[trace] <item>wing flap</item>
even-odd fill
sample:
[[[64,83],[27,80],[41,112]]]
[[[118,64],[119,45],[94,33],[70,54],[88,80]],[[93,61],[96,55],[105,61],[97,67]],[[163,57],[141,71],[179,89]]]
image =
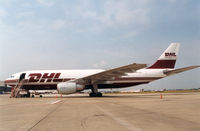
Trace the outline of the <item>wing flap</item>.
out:
[[[199,65],[197,66],[191,66],[177,69],[169,71],[164,72],[164,74],[168,75],[172,75],[186,71],[200,67]]]

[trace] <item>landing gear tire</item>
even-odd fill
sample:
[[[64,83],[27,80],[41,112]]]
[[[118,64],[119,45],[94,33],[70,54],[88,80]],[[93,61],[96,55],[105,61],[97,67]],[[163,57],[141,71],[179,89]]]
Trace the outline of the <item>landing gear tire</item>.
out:
[[[102,93],[100,92],[94,93],[92,92],[88,95],[91,97],[102,97]]]
[[[43,97],[41,94],[40,97]]]
[[[30,97],[30,92],[28,90],[26,97]]]
[[[98,92],[97,95],[97,97],[102,97],[102,93]]]
[[[33,93],[31,97],[34,98],[35,96],[34,97]]]
[[[90,93],[89,96],[91,97],[95,97],[95,93]]]

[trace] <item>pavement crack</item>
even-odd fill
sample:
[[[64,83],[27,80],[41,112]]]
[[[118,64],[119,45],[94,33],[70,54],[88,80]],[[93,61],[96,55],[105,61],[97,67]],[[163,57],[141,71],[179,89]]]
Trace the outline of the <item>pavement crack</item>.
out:
[[[54,108],[48,113],[37,122],[31,127],[26,131],[30,131],[35,127],[41,122],[44,120],[50,115],[58,109],[64,102],[63,101],[59,103],[58,106],[57,106]]]
[[[81,122],[81,127],[82,127],[84,131],[88,131],[87,125],[87,121],[91,118],[98,117],[102,117],[103,115],[103,117],[107,115],[103,114],[93,114],[95,115],[88,116],[82,119]]]
[[[142,129],[138,128],[124,119],[114,115],[114,114],[103,108],[96,104],[96,107],[105,114],[114,120],[121,125],[127,129],[131,131],[133,130],[135,131],[139,131]]]

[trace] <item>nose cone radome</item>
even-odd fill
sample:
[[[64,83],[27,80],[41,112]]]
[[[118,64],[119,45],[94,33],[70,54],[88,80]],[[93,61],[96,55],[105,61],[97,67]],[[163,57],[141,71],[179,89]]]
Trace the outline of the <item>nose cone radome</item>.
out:
[[[4,80],[4,84],[8,84],[9,82],[8,78]]]
[[[13,84],[14,84],[18,81],[15,79],[8,78],[4,80],[4,84],[8,85]]]

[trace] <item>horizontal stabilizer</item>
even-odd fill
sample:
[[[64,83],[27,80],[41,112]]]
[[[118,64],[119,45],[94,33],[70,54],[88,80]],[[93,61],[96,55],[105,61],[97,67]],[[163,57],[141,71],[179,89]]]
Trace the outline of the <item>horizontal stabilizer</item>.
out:
[[[200,67],[200,66],[188,66],[190,67],[181,68],[169,71],[164,72],[164,74],[168,75],[172,75],[183,72],[189,70],[194,69]]]

